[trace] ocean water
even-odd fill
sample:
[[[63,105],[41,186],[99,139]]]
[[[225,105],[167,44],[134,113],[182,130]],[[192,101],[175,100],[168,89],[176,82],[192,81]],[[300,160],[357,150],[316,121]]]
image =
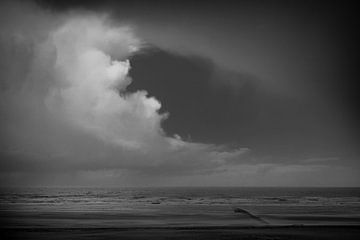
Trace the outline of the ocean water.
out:
[[[0,190],[0,219],[2,227],[24,227],[75,228],[100,227],[108,228],[149,227],[206,226],[260,226],[267,225],[271,226],[284,225],[360,225],[360,188],[253,188],[231,187],[175,187],[173,188],[9,188]]]

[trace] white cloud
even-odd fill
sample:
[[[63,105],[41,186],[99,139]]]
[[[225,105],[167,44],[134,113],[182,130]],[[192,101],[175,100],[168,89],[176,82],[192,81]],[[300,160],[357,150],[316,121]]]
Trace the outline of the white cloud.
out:
[[[136,149],[147,147],[148,142],[157,141],[162,137],[160,123],[166,116],[158,113],[161,105],[156,99],[148,97],[146,91],[140,91],[133,93],[126,93],[126,87],[132,82],[128,74],[130,67],[129,60],[118,61],[111,58],[110,53],[114,53],[119,59],[125,59],[136,50],[140,48],[140,40],[136,38],[128,27],[111,27],[106,25],[106,19],[94,16],[86,17],[82,16],[69,20],[52,34],[49,39],[56,49],[57,56],[54,66],[54,76],[55,80],[62,83],[52,87],[47,97],[47,106],[58,114],[60,118],[65,118],[69,123],[102,139],[113,144]]]

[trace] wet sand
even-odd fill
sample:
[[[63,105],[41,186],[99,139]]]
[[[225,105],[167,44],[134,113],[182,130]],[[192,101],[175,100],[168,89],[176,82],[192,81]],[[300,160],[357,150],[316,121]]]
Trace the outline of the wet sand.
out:
[[[210,239],[251,239],[275,239],[279,240],[284,239],[360,239],[360,221],[358,217],[354,218],[334,216],[307,216],[305,220],[303,215],[300,222],[296,217],[295,224],[290,221],[276,221],[268,216],[264,219],[243,210],[229,211],[225,215],[223,211],[219,214],[213,214],[186,213],[185,208],[183,214],[175,213],[170,213],[162,207],[157,205],[162,211],[146,212],[142,211],[138,213],[130,212],[69,212],[65,211],[61,212],[18,211],[4,210],[0,212],[1,239],[27,239],[31,240],[54,239],[144,239],[148,240],[157,239]]]
[[[295,239],[299,240],[308,239],[360,239],[360,228],[355,226],[299,226],[265,227],[205,227],[193,227],[139,228],[48,228],[10,228],[1,230],[1,239],[32,239],[36,240],[49,239],[140,239],[145,239],[149,240],[156,239],[210,239],[232,239],[263,240],[275,239],[279,240],[284,239]]]

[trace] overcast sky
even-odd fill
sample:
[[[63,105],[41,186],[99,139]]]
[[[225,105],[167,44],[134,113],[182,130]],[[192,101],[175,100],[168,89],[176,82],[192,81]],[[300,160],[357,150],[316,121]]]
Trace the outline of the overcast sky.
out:
[[[327,1],[303,1],[299,3],[275,1],[199,1],[195,4],[187,1],[62,1],[39,0],[34,2],[26,1],[1,1],[0,9],[0,185],[67,186],[322,186],[360,186],[359,114],[356,60],[356,24],[354,7],[347,3],[331,3]]]

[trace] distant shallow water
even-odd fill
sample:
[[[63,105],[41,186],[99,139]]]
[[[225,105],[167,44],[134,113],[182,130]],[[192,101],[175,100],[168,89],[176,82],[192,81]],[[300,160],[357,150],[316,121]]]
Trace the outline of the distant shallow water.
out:
[[[0,189],[0,219],[3,227],[126,227],[149,226],[229,226],[296,225],[360,225],[360,188],[225,188],[213,187],[191,188],[176,188],[14,188]]]

